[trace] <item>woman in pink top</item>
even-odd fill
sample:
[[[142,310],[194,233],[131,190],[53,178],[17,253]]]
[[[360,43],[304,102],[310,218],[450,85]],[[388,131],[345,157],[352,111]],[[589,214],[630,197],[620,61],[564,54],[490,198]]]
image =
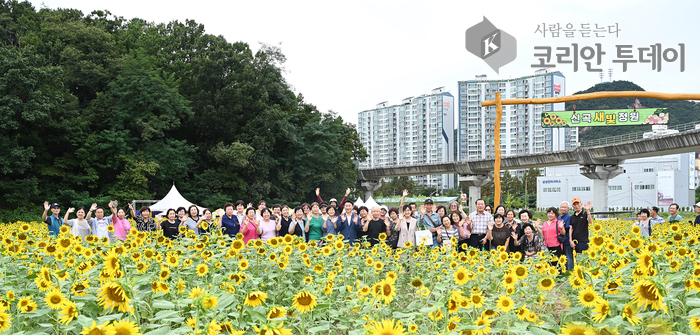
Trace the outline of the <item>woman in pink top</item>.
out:
[[[450,215],[451,220],[453,225],[458,228],[459,235],[458,250],[461,251],[466,251],[468,244],[467,245],[470,235],[470,233],[467,221],[470,218],[464,213],[461,205],[459,205],[459,211],[453,211]]]
[[[122,241],[126,240],[126,237],[131,229],[130,223],[125,217],[126,213],[123,208],[116,209],[115,202],[110,202],[109,206],[112,212],[112,213],[116,213],[116,218],[113,218],[114,236],[118,239]]]
[[[255,209],[249,206],[246,210],[245,215],[241,224],[240,233],[243,234],[243,241],[247,244],[251,240],[259,238],[262,231],[259,224],[255,218],[256,214]]]
[[[277,224],[275,220],[270,219],[271,215],[271,211],[267,208],[263,208],[261,211],[262,219],[259,225],[262,232],[260,237],[263,241],[267,241],[269,239],[277,236]]]
[[[557,207],[549,207],[547,211],[548,220],[542,224],[540,229],[540,224],[539,219],[536,226],[543,237],[543,240],[547,248],[556,256],[561,256],[563,252],[562,247],[558,240],[557,235],[565,235],[564,222],[556,219],[559,215]]]

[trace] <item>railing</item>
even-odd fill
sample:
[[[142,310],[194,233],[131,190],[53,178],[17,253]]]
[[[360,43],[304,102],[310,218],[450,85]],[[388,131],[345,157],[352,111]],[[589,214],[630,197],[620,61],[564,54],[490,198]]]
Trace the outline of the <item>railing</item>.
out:
[[[651,131],[645,131],[643,132],[639,132],[631,133],[615,136],[602,138],[589,141],[581,142],[579,143],[579,147],[591,147],[625,142],[643,139],[643,135]],[[667,130],[678,130],[678,132],[683,132],[696,129],[695,126],[700,124],[700,121],[696,121],[690,123],[682,124],[668,127]],[[661,136],[666,136],[664,135],[658,135]]]

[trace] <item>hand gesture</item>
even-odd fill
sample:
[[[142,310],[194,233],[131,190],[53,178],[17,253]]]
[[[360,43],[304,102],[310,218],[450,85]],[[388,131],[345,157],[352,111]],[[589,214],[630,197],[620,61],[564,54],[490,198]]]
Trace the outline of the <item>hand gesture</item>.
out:
[[[405,197],[409,195],[409,193],[407,189],[404,189],[402,195],[402,197]]]
[[[493,230],[494,223],[488,223],[488,229],[489,231]]]
[[[158,214],[156,217],[159,223],[161,220],[162,222],[163,216],[162,214]]]
[[[426,212],[426,210],[425,205],[421,205],[420,208],[421,213],[423,216]]]
[[[278,221],[276,228],[277,231],[280,231],[282,227],[281,224],[281,223],[278,219],[277,223]]]
[[[590,200],[585,204],[585,208],[586,212],[590,212],[591,206],[592,206],[592,202]]]
[[[517,234],[515,232],[511,232],[511,237],[516,240],[517,240]]]
[[[351,190],[350,188],[347,188],[345,193],[345,197],[346,197],[350,194]]]
[[[353,220],[353,223],[357,224],[358,222],[358,218],[356,215]]]
[[[75,211],[75,208],[74,207],[70,207],[67,211],[67,213],[71,213]]]
[[[315,193],[318,197],[320,194],[320,188],[316,188]]]
[[[535,223],[535,228],[538,229],[541,227],[541,219],[538,219]]]
[[[45,212],[46,210],[47,212],[50,208],[50,205],[48,201],[45,201],[43,205],[44,205]]]
[[[341,220],[344,221],[345,221],[347,216],[345,215],[347,214],[343,213],[340,215]]]
[[[248,203],[246,208],[252,208],[253,207],[252,203]]]
[[[131,203],[129,203],[128,206],[130,210],[133,210],[133,207]]]
[[[385,224],[388,229],[390,226],[390,221],[387,219],[385,219]]]
[[[564,223],[563,221],[559,221],[558,224],[559,229],[563,229],[564,227]]]
[[[462,212],[463,212],[463,206],[460,202],[459,207],[459,211]]]
[[[95,211],[97,207],[97,204],[95,203],[93,203],[90,208],[90,211]]]

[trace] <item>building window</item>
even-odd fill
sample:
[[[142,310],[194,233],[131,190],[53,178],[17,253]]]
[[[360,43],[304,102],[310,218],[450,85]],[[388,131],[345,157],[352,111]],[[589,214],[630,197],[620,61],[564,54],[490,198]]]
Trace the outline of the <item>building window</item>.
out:
[[[647,185],[635,185],[635,190],[653,190],[655,189],[655,185],[651,184]]]
[[[590,191],[590,186],[586,186],[584,187],[572,187],[572,191],[575,192],[586,192]]]
[[[610,185],[609,188],[610,191],[618,191],[622,190],[622,185]]]
[[[559,187],[554,187],[552,188],[543,188],[543,192],[552,193],[561,192],[561,188]]]
[[[643,172],[654,172],[655,169],[653,167],[651,168],[645,168],[644,167]]]

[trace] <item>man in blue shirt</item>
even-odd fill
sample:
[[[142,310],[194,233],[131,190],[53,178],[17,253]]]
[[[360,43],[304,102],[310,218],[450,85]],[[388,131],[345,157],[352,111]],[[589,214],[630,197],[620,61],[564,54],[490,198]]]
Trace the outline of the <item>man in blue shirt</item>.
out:
[[[560,211],[561,215],[557,219],[564,222],[564,226],[566,231],[566,235],[567,239],[569,235],[570,223],[571,215],[568,213],[569,209],[569,204],[566,200],[560,203]],[[570,245],[571,244],[564,242],[566,243],[562,243],[566,257],[567,257],[567,262],[566,266],[569,271],[573,269],[573,250]]]
[[[354,244],[357,239],[357,231],[360,229],[359,218],[353,211],[354,205],[351,200],[347,200],[344,204],[344,211],[339,217],[338,227],[337,232],[343,235],[345,239],[351,244]]]
[[[55,203],[49,205],[49,202],[44,202],[44,211],[42,215],[42,219],[48,226],[49,232],[51,236],[58,236],[60,233],[60,228],[63,224],[63,221],[59,214],[60,214],[60,208],[59,204]],[[52,215],[47,217],[47,212],[51,209]]]
[[[437,236],[437,228],[443,225],[439,216],[434,210],[434,204],[432,199],[429,198],[425,200],[423,207],[421,205],[421,214],[419,223],[421,227],[426,227],[424,229],[429,229],[433,236],[433,242],[432,247],[438,247]]]
[[[658,216],[659,208],[655,206],[653,206],[650,210],[650,218],[649,220],[655,224],[664,224],[665,222],[664,218],[659,215]]]

